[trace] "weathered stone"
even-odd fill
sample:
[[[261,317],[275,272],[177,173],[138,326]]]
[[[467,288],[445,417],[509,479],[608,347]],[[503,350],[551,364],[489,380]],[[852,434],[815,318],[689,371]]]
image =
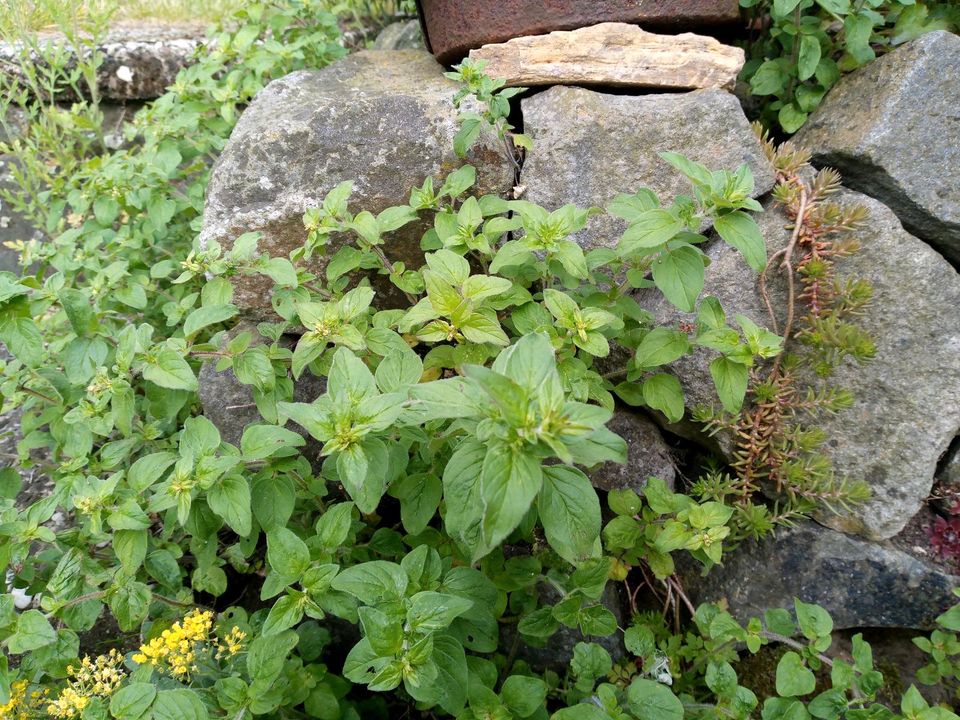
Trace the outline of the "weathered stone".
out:
[[[626,464],[607,462],[587,472],[592,484],[597,488],[608,492],[612,490],[633,489],[640,494],[650,476],[663,480],[672,488],[676,477],[676,469],[670,447],[664,440],[655,424],[644,416],[627,409],[617,408],[607,427],[626,440],[628,455]]]
[[[488,61],[485,70],[491,77],[506,79],[506,86],[564,85],[598,85],[649,88],[692,89],[716,87],[732,89],[744,61],[744,51],[709,37],[688,33],[677,35],[664,35],[647,32],[632,24],[608,22],[571,31],[556,31],[548,34],[515,38],[503,43],[487,45],[469,52],[472,59]]]
[[[242,384],[230,368],[218,373],[215,362],[207,362],[202,366],[198,376],[199,396],[203,413],[218,429],[223,441],[239,447],[243,432],[247,425],[264,422],[255,404],[251,386]],[[326,380],[307,372],[293,383],[293,401],[310,403],[326,391]],[[289,422],[288,427],[308,439],[308,446],[302,450],[311,460],[315,460],[319,448],[305,430],[298,425]],[[254,344],[263,343],[263,338],[250,325],[242,324],[230,332],[231,337],[243,331],[251,331]],[[281,344],[292,349],[298,338],[291,336],[282,339]]]
[[[657,94],[638,96],[612,95],[574,87],[554,87],[522,101],[525,131],[533,137],[534,148],[528,155],[521,174],[521,184],[528,188],[525,198],[552,209],[571,202],[584,207],[605,206],[620,193],[632,193],[644,187],[652,189],[667,204],[678,195],[691,193],[688,180],[658,156],[661,151],[677,151],[713,169],[734,169],[746,162],[756,178],[756,197],[773,188],[774,174],[735,97],[721,90],[710,89],[678,94]],[[575,237],[584,247],[614,246],[625,228],[625,222],[606,214],[591,218],[586,228]]]
[[[812,150],[815,164],[833,166],[842,172],[845,184],[882,201],[895,212],[907,230],[932,245],[954,263],[960,262],[960,127],[960,37],[942,30],[924,35],[839,80],[794,140]]]
[[[873,285],[873,301],[858,321],[876,342],[876,357],[864,366],[847,360],[827,382],[852,391],[854,406],[835,415],[821,415],[816,421],[829,438],[825,447],[838,476],[867,482],[873,497],[850,514],[823,519],[833,527],[880,540],[898,534],[929,494],[938,462],[960,427],[960,314],[954,311],[960,304],[960,276],[939,254],[904,230],[892,212],[881,203],[849,190],[834,196],[840,204],[863,203],[870,213],[865,225],[853,234],[862,249],[837,263],[839,276],[865,278]],[[717,241],[705,249],[711,261],[703,294],[717,296],[730,318],[740,312],[761,325],[769,325],[768,314],[757,284],[757,274],[749,269],[738,252]],[[707,366],[713,355],[701,351],[671,365],[683,384],[688,406],[719,404]],[[781,210],[769,209],[757,217],[771,253],[787,245],[789,221]],[[641,301],[663,324],[693,318],[676,311],[657,292],[643,294]],[[774,308],[786,308],[785,284],[772,273],[769,289]]]
[[[936,617],[955,603],[952,588],[960,584],[960,578],[885,543],[875,543],[852,537],[809,521],[792,528],[783,528],[759,542],[748,541],[724,558],[723,565],[715,567],[704,577],[697,568],[683,566],[684,588],[694,603],[726,601],[731,613],[742,622],[771,608],[792,609],[794,598],[823,606],[832,615],[836,629],[863,627],[894,627],[924,629],[932,628]]]
[[[397,21],[388,25],[379,33],[373,44],[373,50],[391,50],[424,49],[424,41],[418,20]]]
[[[96,50],[104,58],[97,70],[97,88],[101,98],[115,100],[152,99],[163,94],[181,69],[192,62],[196,50],[203,43],[204,26],[195,24],[165,25],[120,24],[111,29]],[[15,44],[0,43],[0,67],[4,72],[17,74],[23,49]],[[50,44],[66,42],[62,36],[54,35],[43,41]],[[71,90],[66,90],[57,98],[61,100],[75,99]],[[34,62],[44,62],[41,57],[33,57]]]
[[[270,83],[244,113],[213,171],[208,191],[201,242],[215,240],[229,247],[238,235],[255,229],[262,233],[259,250],[284,257],[307,240],[301,217],[308,207],[319,205],[328,191],[344,180],[354,180],[351,211],[368,210],[375,214],[388,207],[408,203],[411,188],[431,176],[439,180],[466,162],[477,167],[477,193],[506,194],[513,186],[513,170],[494,137],[484,137],[463,160],[454,155],[453,140],[460,127],[451,101],[458,85],[443,76],[443,69],[426,51],[360,51],[320,71],[301,71]],[[406,262],[409,268],[423,263],[418,241],[427,228],[425,223],[414,223],[391,235],[385,247],[392,260]],[[269,282],[256,276],[237,281],[234,303],[249,309],[269,307]],[[322,271],[327,257],[321,254],[307,266],[314,272]]]

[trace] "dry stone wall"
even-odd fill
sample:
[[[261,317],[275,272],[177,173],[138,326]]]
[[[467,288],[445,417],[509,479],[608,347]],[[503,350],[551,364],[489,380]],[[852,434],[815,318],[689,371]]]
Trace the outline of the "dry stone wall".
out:
[[[876,295],[862,322],[877,341],[877,359],[863,367],[850,361],[840,368],[839,383],[851,389],[857,401],[849,411],[818,421],[828,437],[827,449],[839,474],[868,482],[874,497],[847,515],[818,517],[772,541],[746,544],[706,580],[686,577],[693,599],[726,601],[740,617],[790,605],[794,596],[824,605],[843,627],[878,626],[924,628],[950,603],[949,589],[960,580],[897,538],[925,502],[936,477],[952,477],[956,454],[944,458],[960,427],[960,278],[951,262],[957,262],[954,228],[960,208],[949,160],[956,151],[956,85],[932,77],[934,57],[954,64],[960,38],[934,32],[839,82],[797,140],[810,146],[817,163],[838,164],[850,186],[838,199],[866,204],[871,220],[856,236],[863,249],[840,265],[841,273],[868,277]],[[262,230],[265,250],[283,256],[306,238],[299,216],[340,180],[356,180],[355,207],[375,211],[406,200],[407,189],[460,165],[448,149],[457,124],[449,102],[455,87],[442,76],[443,69],[424,52],[385,50],[357,54],[322,72],[294,74],[269,86],[246,113],[213,173],[202,237],[229,246],[242,231]],[[767,196],[776,178],[736,98],[721,88],[651,94],[639,88],[568,87],[552,85],[524,96],[518,112],[534,144],[517,179],[494,147],[481,144],[468,161],[481,168],[480,191],[510,197],[518,195],[552,208],[567,203],[602,206],[618,194],[649,186],[666,201],[687,190],[684,179],[658,157],[661,151],[679,151],[715,170],[748,164],[766,208],[759,221],[770,249],[784,246],[790,221]],[[677,454],[678,434],[712,445],[700,430],[667,426],[663,431],[635,409],[620,408],[614,422],[631,445],[628,465],[594,469],[593,480],[598,489],[642,488],[650,475],[678,482],[684,459]],[[728,312],[767,322],[754,276],[724,243],[714,242],[705,247],[710,263],[706,292],[718,296]],[[674,365],[691,405],[713,400],[705,357],[695,355]],[[611,219],[596,218],[575,238],[586,248],[612,246],[624,228]],[[237,279],[237,298],[251,317],[263,316],[270,303],[256,279]],[[640,293],[637,299],[663,323],[687,320],[656,297]],[[200,381],[221,389],[201,393],[208,408],[229,394],[225,376],[213,379],[206,370]],[[417,256],[419,228],[396,241],[398,257]],[[382,40],[380,48],[415,42],[409,26]],[[535,39],[518,43],[533,54],[543,41]]]

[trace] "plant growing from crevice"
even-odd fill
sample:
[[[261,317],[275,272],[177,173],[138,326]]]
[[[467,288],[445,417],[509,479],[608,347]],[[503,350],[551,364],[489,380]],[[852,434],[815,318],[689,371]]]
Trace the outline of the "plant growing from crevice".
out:
[[[777,523],[788,522],[821,506],[837,512],[868,498],[866,485],[836,477],[823,447],[827,439],[823,431],[809,423],[820,414],[841,412],[853,402],[848,390],[823,383],[843,361],[868,362],[876,352],[873,340],[856,322],[871,300],[871,287],[865,279],[839,277],[836,262],[859,249],[850,233],[866,221],[866,209],[859,205],[839,205],[828,200],[841,187],[838,173],[827,168],[814,173],[808,163],[809,153],[786,144],[776,146],[759,127],[755,126],[778,177],[772,197],[793,224],[782,248],[772,253],[759,279],[759,290],[767,309],[771,328],[786,337],[787,351],[751,372],[746,406],[740,414],[720,413],[701,408],[696,415],[712,433],[725,432],[733,447],[730,474],[711,472],[694,485],[695,494],[733,504],[738,510],[740,536],[758,536]],[[768,277],[778,273],[786,287],[783,307],[776,307],[768,290]],[[776,502],[771,512],[753,501],[762,492],[770,493]]]

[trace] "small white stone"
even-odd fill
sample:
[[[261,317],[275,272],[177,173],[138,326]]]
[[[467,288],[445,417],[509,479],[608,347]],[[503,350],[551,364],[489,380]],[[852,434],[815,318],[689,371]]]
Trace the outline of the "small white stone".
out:
[[[133,83],[133,71],[130,67],[125,65],[121,65],[116,72],[117,77],[124,82],[129,83]]]
[[[29,595],[21,588],[13,588],[11,591],[15,608],[19,610],[24,610],[30,607],[33,601],[33,596]]]

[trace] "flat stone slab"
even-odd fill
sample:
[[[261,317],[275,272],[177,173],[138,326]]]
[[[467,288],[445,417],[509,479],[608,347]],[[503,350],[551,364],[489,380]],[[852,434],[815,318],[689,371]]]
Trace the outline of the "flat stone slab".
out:
[[[812,150],[814,164],[836,167],[843,175],[845,184],[880,200],[894,211],[907,230],[936,248],[956,265],[960,262],[960,80],[960,37],[944,30],[928,33],[839,80],[794,140]]]
[[[181,69],[191,63],[197,49],[204,41],[204,26],[195,23],[154,25],[122,24],[112,28],[97,49],[104,59],[97,72],[98,92],[102,98],[115,101],[152,99],[161,96],[173,82]],[[17,73],[16,67],[23,52],[21,46],[0,42],[0,72]],[[41,39],[45,43],[62,43],[66,40],[57,34]],[[56,99],[64,101],[75,99],[70,92],[65,92]]]
[[[744,50],[721,43],[713,38],[694,34],[664,35],[647,32],[634,24],[609,22],[570,31],[556,31],[548,34],[515,38],[503,43],[486,45],[470,52],[470,59],[487,61],[485,70],[490,77],[506,79],[506,86],[566,85],[598,85],[649,88],[694,89],[717,87],[732,89],[744,61]]]
[[[649,187],[666,205],[678,195],[692,193],[688,180],[658,156],[663,151],[680,152],[714,170],[733,169],[746,162],[755,177],[755,196],[760,196],[774,187],[774,173],[735,96],[715,88],[682,93],[637,95],[617,95],[576,87],[556,86],[522,100],[525,132],[533,137],[533,149],[528,154],[521,173],[521,184],[527,188],[525,198],[553,210],[569,202],[584,207],[605,206],[618,195]],[[591,218],[586,228],[573,237],[586,248],[615,246],[627,223],[607,214]]]
[[[885,540],[900,532],[929,495],[939,461],[960,428],[960,312],[960,275],[935,250],[905,231],[892,211],[879,202],[845,189],[832,198],[840,204],[865,204],[869,214],[864,226],[853,233],[861,250],[837,261],[837,276],[868,279],[873,288],[873,299],[858,320],[876,343],[876,358],[862,365],[847,359],[826,382],[851,391],[854,405],[834,415],[818,414],[816,423],[827,435],[826,450],[838,476],[866,482],[873,496],[849,515],[828,515],[820,519],[836,529]],[[730,319],[740,313],[763,326],[769,326],[768,312],[758,288],[758,277],[735,250],[719,240],[704,248],[710,260],[703,295],[716,295]],[[683,386],[688,407],[719,405],[707,365],[716,353],[701,350],[670,365]],[[790,221],[781,210],[768,207],[756,217],[771,254],[788,243]],[[680,313],[657,293],[644,291],[637,300],[654,314],[659,323],[674,324],[680,320],[694,320],[696,316]],[[772,272],[769,290],[774,308],[786,308],[785,283]]]
[[[411,189],[432,176],[438,189],[446,175],[467,163],[477,167],[476,193],[507,194],[512,188],[515,174],[495,136],[487,133],[463,159],[455,155],[452,142],[460,127],[451,101],[459,86],[443,76],[444,69],[425,50],[359,51],[322,70],[297,72],[269,84],[243,113],[212,173],[205,206],[201,243],[214,240],[229,248],[240,234],[260,230],[259,251],[283,258],[307,240],[302,217],[307,208],[320,205],[327,192],[343,181],[355,181],[350,212],[366,210],[376,214],[388,207],[409,203]],[[419,242],[428,225],[415,222],[388,236],[385,248],[390,259],[416,268],[423,262]],[[270,281],[260,276],[235,278],[234,304],[250,310],[270,308]],[[334,241],[325,253],[317,253],[306,267],[320,273],[337,247]]]
[[[698,568],[684,567],[682,574],[684,588],[694,603],[725,601],[732,615],[743,622],[774,608],[794,609],[794,598],[823,606],[833,618],[836,629],[868,627],[930,629],[935,626],[935,618],[955,603],[952,588],[960,584],[960,578],[886,543],[874,543],[845,535],[809,521],[792,528],[783,528],[759,542],[747,541],[734,551],[725,554],[723,565],[715,567],[704,577]]]

